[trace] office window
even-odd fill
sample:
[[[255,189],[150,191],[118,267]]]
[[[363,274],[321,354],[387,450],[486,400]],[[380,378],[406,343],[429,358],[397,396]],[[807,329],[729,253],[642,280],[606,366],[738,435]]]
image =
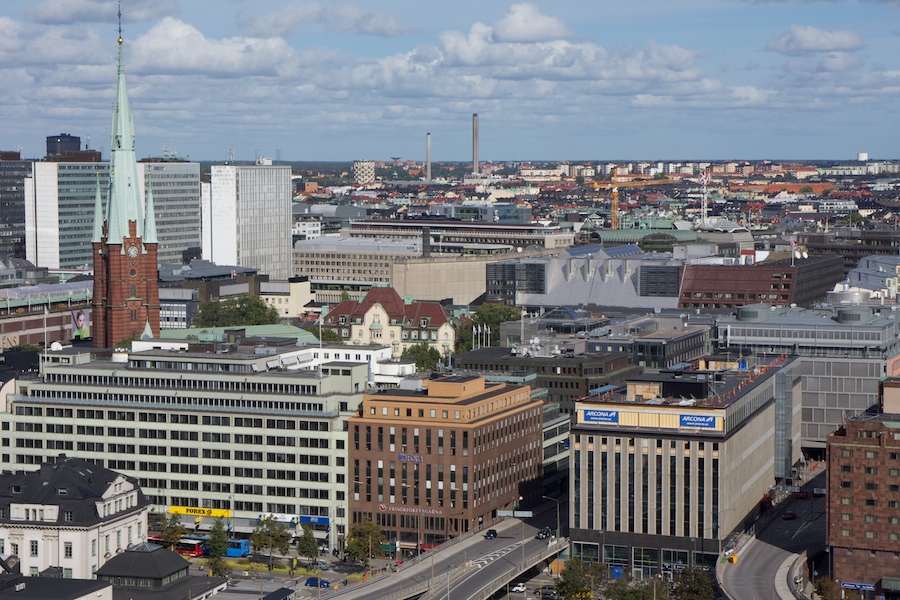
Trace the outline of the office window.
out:
[[[841,520],[844,521],[851,521],[852,519],[851,515],[848,513],[841,513]]]
[[[841,504],[844,505],[848,505],[852,504],[852,499],[848,497],[845,497],[841,498]]]
[[[97,540],[93,539],[95,540],[91,540],[91,555],[92,557],[96,557],[97,551]]]
[[[64,572],[63,577],[67,579],[71,579],[73,576],[73,570],[70,568],[64,568],[63,570]]]
[[[37,540],[34,540],[30,541],[30,556],[33,557],[37,557],[38,555],[39,543]]]
[[[65,542],[64,545],[64,557],[67,558],[72,558],[73,556],[73,546],[72,542]]]

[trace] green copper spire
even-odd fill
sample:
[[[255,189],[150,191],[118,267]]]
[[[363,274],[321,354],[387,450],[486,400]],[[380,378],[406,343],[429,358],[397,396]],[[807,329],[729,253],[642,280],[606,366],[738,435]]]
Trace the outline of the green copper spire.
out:
[[[123,239],[129,235],[129,222],[133,220],[136,224],[136,235],[143,238],[144,226],[140,203],[140,184],[134,146],[135,141],[134,126],[126,89],[124,65],[123,40],[121,36],[121,7],[119,13],[118,64],[117,93],[111,137],[110,188],[108,202],[108,221],[107,244],[121,244]]]

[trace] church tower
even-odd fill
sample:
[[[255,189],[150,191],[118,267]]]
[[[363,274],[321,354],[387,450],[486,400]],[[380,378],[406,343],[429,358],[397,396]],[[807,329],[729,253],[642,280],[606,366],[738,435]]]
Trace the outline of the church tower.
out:
[[[147,328],[155,336],[159,335],[160,313],[158,283],[157,252],[158,244],[152,194],[152,181],[147,182],[147,192],[142,215],[140,198],[142,183],[136,162],[134,126],[125,83],[121,13],[121,0],[119,0],[119,24],[117,92],[111,131],[111,155],[108,200],[105,215],[102,207],[99,178],[97,185],[92,243],[94,275],[92,309],[92,326],[93,347],[112,348],[123,339],[141,335]]]

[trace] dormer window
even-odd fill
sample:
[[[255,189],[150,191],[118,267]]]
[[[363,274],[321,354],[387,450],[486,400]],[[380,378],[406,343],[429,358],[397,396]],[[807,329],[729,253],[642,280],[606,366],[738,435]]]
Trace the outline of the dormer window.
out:
[[[420,327],[424,327],[423,328],[428,326],[428,318],[421,318],[420,321]]]
[[[12,486],[12,493],[18,494],[21,493],[21,486],[17,485],[13,485],[15,486]]]
[[[58,488],[58,495],[63,496],[67,495],[67,488],[60,487],[62,488]]]
[[[338,319],[338,323],[341,324],[347,323],[346,322],[346,316],[340,316]]]

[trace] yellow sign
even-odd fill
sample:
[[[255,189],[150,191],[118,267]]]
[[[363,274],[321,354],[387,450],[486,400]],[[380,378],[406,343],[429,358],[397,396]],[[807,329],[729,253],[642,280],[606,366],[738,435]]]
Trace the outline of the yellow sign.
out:
[[[192,507],[169,506],[168,512],[172,514],[177,514],[192,515],[200,517],[227,518],[231,518],[231,510],[225,509],[200,508]]]

